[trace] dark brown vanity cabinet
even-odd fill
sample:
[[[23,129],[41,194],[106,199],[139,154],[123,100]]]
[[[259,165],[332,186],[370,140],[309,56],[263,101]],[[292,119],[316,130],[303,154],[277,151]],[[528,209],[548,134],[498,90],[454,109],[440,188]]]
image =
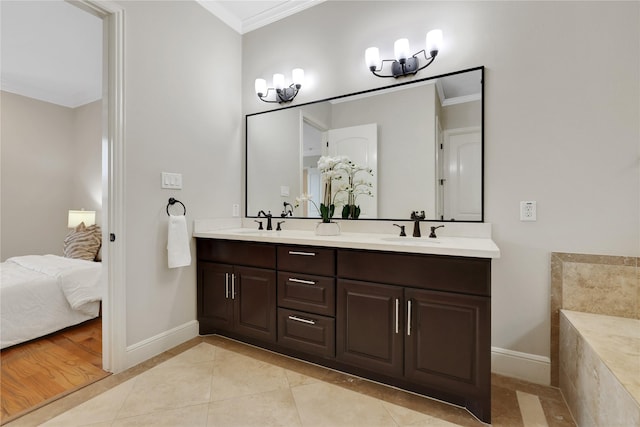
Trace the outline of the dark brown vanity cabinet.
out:
[[[197,269],[198,299],[198,315],[200,334],[207,334],[219,332],[227,332],[272,343],[276,342],[276,291],[275,248],[271,245],[225,241],[218,241],[198,239],[198,265]]]
[[[465,258],[349,250],[339,250],[337,256],[337,328],[336,359],[379,375],[389,376],[417,391],[467,407],[482,420],[490,419],[490,260]]]

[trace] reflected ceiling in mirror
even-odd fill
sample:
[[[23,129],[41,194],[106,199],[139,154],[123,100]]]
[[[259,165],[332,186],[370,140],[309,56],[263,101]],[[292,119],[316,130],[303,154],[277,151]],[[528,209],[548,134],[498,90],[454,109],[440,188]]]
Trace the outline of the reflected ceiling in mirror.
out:
[[[356,180],[368,180],[372,195],[360,194],[353,203],[361,209],[359,219],[408,220],[414,211],[425,212],[426,220],[480,222],[484,221],[483,206],[483,79],[484,67],[470,69],[285,108],[246,115],[246,217],[256,217],[260,210],[269,211],[275,216],[285,215],[300,218],[320,218],[317,208],[323,198],[322,176],[317,166],[320,156],[347,155],[352,162],[373,171],[373,176],[357,173]],[[347,191],[336,197],[335,219],[341,219]],[[313,202],[296,203],[296,197],[307,194]],[[346,182],[342,181],[333,186],[334,191]]]

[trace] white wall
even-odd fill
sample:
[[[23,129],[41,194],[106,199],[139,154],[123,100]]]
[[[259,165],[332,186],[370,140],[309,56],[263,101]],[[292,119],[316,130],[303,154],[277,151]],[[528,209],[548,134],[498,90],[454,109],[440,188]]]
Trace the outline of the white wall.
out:
[[[640,2],[450,2],[408,1],[339,2],[329,1],[243,36],[242,86],[244,114],[266,109],[252,91],[254,79],[289,70],[297,66],[304,68],[307,81],[294,103],[300,103],[389,84],[389,80],[372,77],[364,63],[364,50],[371,45],[380,47],[382,57],[392,57],[394,39],[407,36],[417,52],[428,30],[442,28],[446,44],[434,64],[417,75],[421,77],[485,65],[485,219],[493,224],[494,238],[503,256],[493,262],[492,346],[548,358],[550,335],[549,291],[551,251],[640,256],[639,102],[640,98]],[[538,201],[538,222],[519,222],[518,207],[521,200]]]
[[[116,236],[124,239],[126,262],[126,342],[129,351],[153,340],[161,341],[163,335],[182,326],[193,324],[196,318],[196,285],[195,244],[192,244],[192,266],[169,270],[167,266],[167,215],[165,210],[169,196],[174,197],[186,204],[189,233],[193,218],[231,217],[233,203],[240,203],[241,187],[241,135],[242,118],[239,99],[241,37],[195,2],[167,1],[123,2],[125,27],[125,121],[125,236]],[[161,171],[182,173],[184,189],[172,191],[161,189]],[[132,355],[128,363],[136,363]]]
[[[2,192],[1,259],[28,254],[53,254],[62,255],[64,238],[67,233],[67,214],[70,209],[96,210],[96,222],[100,224],[101,194],[101,101],[73,109],[2,91],[2,166]]]

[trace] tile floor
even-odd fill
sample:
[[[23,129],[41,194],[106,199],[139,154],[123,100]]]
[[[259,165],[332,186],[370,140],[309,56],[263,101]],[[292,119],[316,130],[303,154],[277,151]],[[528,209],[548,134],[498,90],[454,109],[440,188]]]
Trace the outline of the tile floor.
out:
[[[208,336],[195,339],[129,370],[112,376],[6,424],[10,427],[42,425],[47,426],[190,426],[444,426],[479,426],[484,425],[463,409],[414,394],[289,358],[217,336]],[[492,379],[493,426],[575,426],[559,390],[495,375]]]

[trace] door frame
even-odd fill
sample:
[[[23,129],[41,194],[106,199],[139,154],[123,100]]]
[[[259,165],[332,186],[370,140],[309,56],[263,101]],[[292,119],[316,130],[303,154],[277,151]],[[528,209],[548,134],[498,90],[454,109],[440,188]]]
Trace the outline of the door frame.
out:
[[[124,171],[125,166],[124,139],[124,8],[111,0],[67,0],[72,4],[98,17],[103,20],[103,74],[102,125],[102,241],[108,243],[103,249],[103,286],[104,292],[102,306],[102,357],[103,369],[110,372],[117,373],[126,369],[126,292],[124,232],[125,228]],[[116,238],[111,242],[111,236]]]

